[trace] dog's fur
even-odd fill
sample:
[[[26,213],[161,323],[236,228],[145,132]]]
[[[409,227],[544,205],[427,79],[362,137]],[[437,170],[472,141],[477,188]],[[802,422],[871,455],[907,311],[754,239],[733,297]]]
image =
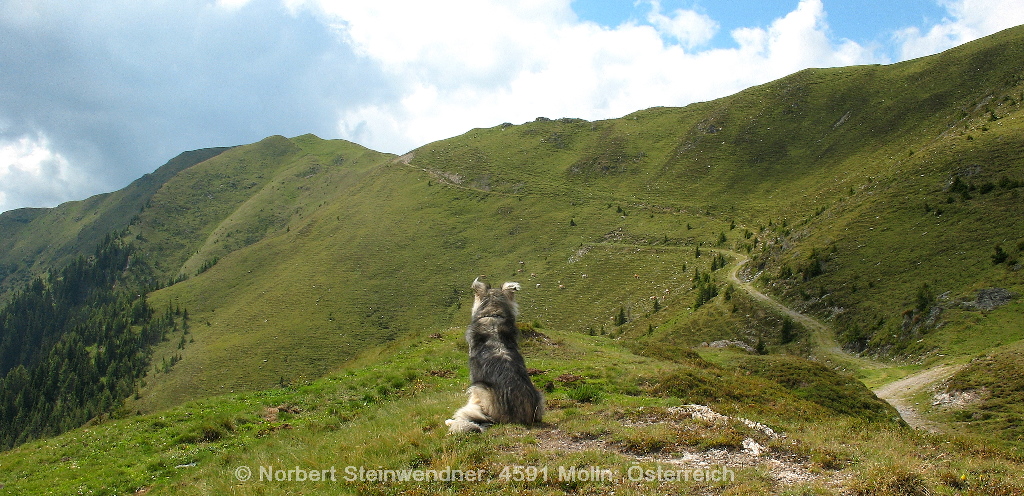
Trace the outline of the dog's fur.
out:
[[[505,282],[500,289],[494,289],[477,278],[472,285],[474,296],[471,322],[466,331],[466,339],[469,346],[469,365],[471,385],[468,389],[469,401],[446,421],[450,433],[481,432],[491,424],[506,423],[533,424],[541,421],[544,408],[544,398],[531,381],[518,346],[520,334],[516,321],[518,309],[514,296],[521,286],[514,282]]]

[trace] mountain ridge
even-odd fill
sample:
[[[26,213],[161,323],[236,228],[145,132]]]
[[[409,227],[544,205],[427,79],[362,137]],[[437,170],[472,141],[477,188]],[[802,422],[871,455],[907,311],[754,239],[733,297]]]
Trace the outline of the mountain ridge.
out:
[[[53,208],[21,208],[0,213],[0,232],[5,233],[0,239],[0,252],[4,253],[0,268],[0,301],[4,300],[13,288],[33,277],[76,256],[90,253],[107,234],[125,229],[154,193],[169,179],[184,169],[218,155],[230,147],[219,147],[183,152],[152,172],[144,175],[120,190],[96,195],[84,200],[68,202]]]

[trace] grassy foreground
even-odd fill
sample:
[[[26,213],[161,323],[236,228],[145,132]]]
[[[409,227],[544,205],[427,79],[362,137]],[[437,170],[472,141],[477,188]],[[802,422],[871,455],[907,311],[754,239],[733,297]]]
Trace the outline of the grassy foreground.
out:
[[[503,494],[653,494],[1019,494],[1024,488],[1020,455],[950,436],[930,436],[905,427],[891,408],[850,377],[796,357],[751,355],[740,351],[679,352],[672,360],[636,355],[611,338],[527,327],[523,347],[536,384],[546,392],[549,411],[542,426],[496,426],[482,435],[448,436],[442,421],[461,404],[468,374],[461,328],[452,328],[407,338],[368,353],[321,379],[268,391],[221,396],[193,402],[156,414],[104,420],[55,438],[33,442],[0,455],[0,492],[7,494]],[[417,477],[417,471],[431,482],[401,481],[395,477]],[[711,411],[690,404],[709,405]]]

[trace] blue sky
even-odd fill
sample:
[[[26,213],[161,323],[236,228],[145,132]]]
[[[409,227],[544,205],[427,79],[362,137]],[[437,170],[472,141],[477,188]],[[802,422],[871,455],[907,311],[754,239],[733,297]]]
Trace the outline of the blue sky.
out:
[[[827,15],[826,20],[834,36],[849,39],[861,44],[889,45],[892,34],[905,27],[933,25],[948,16],[947,10],[934,0],[824,0],[823,4]],[[725,48],[735,45],[728,33],[737,28],[766,25],[770,20],[781,17],[793,10],[797,2],[777,1],[737,0],[727,1],[676,1],[661,1],[662,10],[667,11],[679,9],[692,10],[705,14],[719,23],[721,28],[709,45],[714,47]],[[581,18],[609,27],[614,27],[626,22],[644,22],[650,10],[650,2],[635,2],[628,0],[574,0],[571,7]]]
[[[400,154],[429,142],[505,122],[520,123],[540,117],[614,118],[650,106],[678,106],[725,96],[806,68],[895,62],[938,52],[1024,22],[1024,0],[791,0],[783,1],[637,0],[376,0],[369,2],[346,0],[0,0],[0,211],[29,206],[49,206],[120,188],[187,149],[251,143],[273,134],[292,136],[308,133],[350,140],[378,150]]]

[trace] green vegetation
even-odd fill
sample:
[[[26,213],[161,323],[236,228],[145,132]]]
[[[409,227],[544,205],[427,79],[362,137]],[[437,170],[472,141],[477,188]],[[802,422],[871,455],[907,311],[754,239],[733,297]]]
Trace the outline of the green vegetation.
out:
[[[146,293],[153,288],[148,267],[132,245],[108,235],[90,258],[79,257],[62,269],[35,280],[20,291],[0,311],[0,447],[7,448],[35,438],[54,435],[79,426],[99,415],[111,412],[136,391],[136,381],[145,374],[153,346],[178,329],[178,319],[183,321],[182,340],[188,331],[187,313],[169,307],[161,316],[148,303]]]
[[[702,357],[690,350],[671,361],[634,355],[614,340],[549,330],[528,332],[522,344],[537,385],[545,389],[549,409],[544,426],[497,426],[480,436],[447,436],[443,420],[461,404],[468,377],[462,329],[452,328],[402,339],[360,357],[323,378],[259,392],[236,394],[189,403],[151,415],[105,420],[49,440],[31,442],[0,455],[0,484],[14,494],[125,493],[169,494],[252,493],[390,494],[409,491],[449,494],[507,494],[510,490],[542,494],[588,493],[649,494],[652,490],[699,495],[710,490],[742,495],[774,493],[829,494],[845,490],[867,494],[905,494],[891,489],[907,479],[936,494],[954,493],[954,488],[1021,490],[1021,462],[1003,450],[977,448],[957,436],[923,436],[894,421],[895,412],[854,381],[816,364],[794,357],[758,357],[724,350]],[[344,479],[346,466],[371,470],[483,470],[486,482],[380,482]],[[729,466],[736,478],[728,482],[632,481],[624,475],[635,463],[652,470],[690,469],[701,459]],[[259,480],[259,467],[313,470],[336,469],[336,482]],[[558,480],[558,469],[605,467],[621,475],[609,480]],[[760,463],[739,462],[751,440],[767,450]],[[503,471],[548,469],[548,477],[516,478]],[[685,406],[693,401],[708,405],[718,417]],[[238,480],[239,466],[252,470],[252,480]],[[802,474],[802,479],[784,482],[782,472]]]
[[[13,291],[48,271],[66,264],[81,256],[86,256],[111,233],[122,231],[138,219],[138,215],[164,183],[187,168],[216,156],[228,148],[211,148],[182,153],[153,172],[145,175],[119,191],[94,196],[82,201],[67,202],[53,209],[26,208],[0,213],[0,278],[0,301],[6,300]]]
[[[941,417],[959,430],[986,439],[996,439],[1000,445],[1019,447],[1024,443],[1024,426],[1020,421],[1024,413],[1024,381],[1019,372],[1024,364],[1024,342],[1017,342],[973,359],[961,370],[943,384],[942,392],[945,396],[936,396],[934,409]]]

